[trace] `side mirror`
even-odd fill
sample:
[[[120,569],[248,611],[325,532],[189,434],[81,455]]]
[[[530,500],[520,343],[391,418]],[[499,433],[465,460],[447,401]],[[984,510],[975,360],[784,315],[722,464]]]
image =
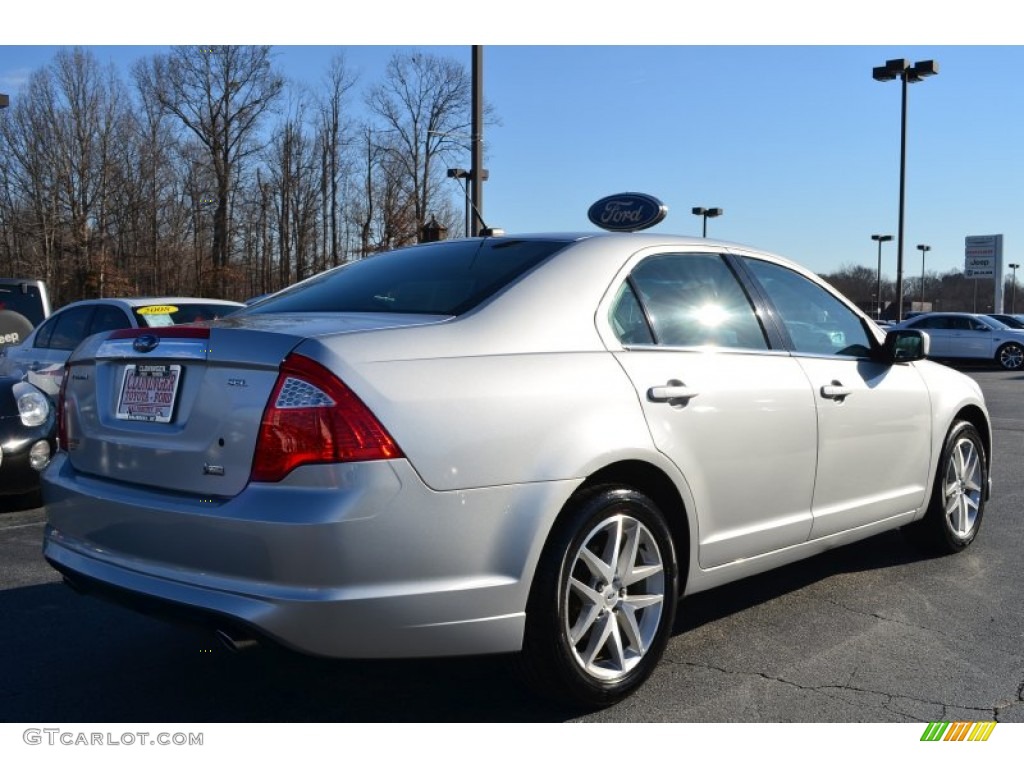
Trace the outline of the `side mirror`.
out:
[[[888,364],[907,363],[927,358],[930,350],[930,338],[925,332],[917,330],[901,329],[887,332],[882,350],[882,360]]]

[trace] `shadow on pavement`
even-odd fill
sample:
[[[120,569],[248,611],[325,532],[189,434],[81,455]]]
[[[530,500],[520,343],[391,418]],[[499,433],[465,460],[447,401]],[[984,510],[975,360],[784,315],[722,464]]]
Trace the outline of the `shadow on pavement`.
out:
[[[79,596],[63,584],[54,583],[0,591],[0,615],[9,617],[0,628],[0,655],[5,661],[0,683],[0,720],[13,722],[558,722],[587,714],[562,708],[533,695],[519,680],[509,657],[384,661],[341,661],[310,658],[267,646],[236,654],[226,650],[208,633],[154,619],[93,598]],[[839,573],[882,568],[913,561],[919,556],[893,532],[684,600],[675,632],[684,632],[800,589]]]
[[[584,714],[558,708],[534,696],[519,682],[508,657],[396,661],[340,661],[309,658],[278,649],[260,647],[237,655],[221,647],[210,634],[153,619],[98,600],[79,596],[60,582],[0,592],[0,616],[8,617],[0,628],[0,656],[4,662],[0,681],[0,721],[15,722],[558,722]]]

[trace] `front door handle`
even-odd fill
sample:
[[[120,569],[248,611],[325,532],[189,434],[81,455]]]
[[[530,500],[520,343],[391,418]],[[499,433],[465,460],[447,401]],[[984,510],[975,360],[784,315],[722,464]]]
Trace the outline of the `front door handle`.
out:
[[[688,400],[694,397],[698,396],[699,392],[686,386],[683,382],[674,379],[661,386],[650,387],[647,394],[649,400],[653,402],[667,402]]]
[[[837,380],[833,380],[830,385],[823,385],[821,388],[821,397],[838,401],[842,401],[854,391],[851,388],[845,387]]]

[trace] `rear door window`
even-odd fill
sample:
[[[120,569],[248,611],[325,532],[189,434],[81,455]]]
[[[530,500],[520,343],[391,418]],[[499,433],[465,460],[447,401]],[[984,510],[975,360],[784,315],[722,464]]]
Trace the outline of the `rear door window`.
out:
[[[652,330],[656,344],[680,347],[705,346],[763,350],[769,348],[766,336],[749,298],[729,266],[716,253],[660,254],[642,261],[631,273],[628,284],[630,290],[621,292],[612,310],[611,320],[619,338],[624,344],[643,343]],[[644,314],[640,314],[634,305],[638,301],[643,306]],[[642,321],[645,315],[651,331]]]
[[[55,318],[52,333],[46,341],[37,340],[36,346],[59,350],[71,351],[87,336],[94,307],[90,305],[71,308],[58,314]]]

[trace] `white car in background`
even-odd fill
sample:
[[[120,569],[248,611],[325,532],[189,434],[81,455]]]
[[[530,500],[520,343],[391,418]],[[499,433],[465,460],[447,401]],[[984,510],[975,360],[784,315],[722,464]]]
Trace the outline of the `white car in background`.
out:
[[[6,347],[0,352],[0,374],[22,377],[52,397],[56,397],[60,387],[65,362],[81,341],[92,334],[119,329],[161,327],[185,323],[219,319],[245,305],[238,302],[190,297],[158,297],[154,298],[106,298],[74,302],[63,307],[34,329],[20,344]]]
[[[994,362],[1006,370],[1016,371],[1024,368],[1024,330],[1010,327],[1004,323],[988,315],[962,312],[929,312],[913,317],[893,327],[903,329],[918,330],[927,333],[930,339],[929,357],[940,360],[984,360]]]

